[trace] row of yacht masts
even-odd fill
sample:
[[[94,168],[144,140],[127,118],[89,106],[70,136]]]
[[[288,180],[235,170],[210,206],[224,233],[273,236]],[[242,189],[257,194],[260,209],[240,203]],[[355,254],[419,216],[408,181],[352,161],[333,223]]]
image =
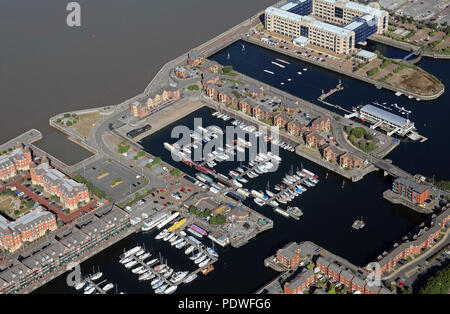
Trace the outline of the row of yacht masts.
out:
[[[249,132],[249,134],[253,134],[257,137],[261,136],[264,132],[257,130],[256,126],[248,125],[244,122],[239,120],[233,120],[232,124],[244,130],[245,131]],[[282,141],[277,140],[279,139],[274,139],[273,136],[264,135],[264,140],[267,142],[271,142],[272,145],[278,145],[279,147],[291,152],[295,152],[295,148],[291,145]]]
[[[257,194],[253,193],[255,203],[260,206],[269,205],[273,207],[277,207],[281,204],[287,204],[307,190],[307,187],[314,187],[319,181],[317,176],[313,173],[306,169],[299,170],[298,168],[295,174],[292,167],[290,172],[282,179],[282,183],[275,185],[274,188],[275,192],[270,190],[269,181],[266,188],[266,195],[262,192]]]
[[[175,248],[180,249],[185,248],[185,254],[187,255],[191,254],[190,260],[191,260],[201,268],[213,263],[218,259],[218,253],[214,249],[214,244],[212,248],[204,246],[201,242],[192,236],[188,236],[184,230],[182,230],[179,232],[174,231],[172,232],[167,229],[165,229],[159,233],[155,237],[155,239],[161,239],[164,241],[168,242],[171,246],[175,246]]]
[[[148,281],[152,280],[150,284],[155,293],[159,294],[163,293],[168,294],[175,292],[179,283],[178,279],[180,272],[176,272],[168,265],[167,258],[165,261],[160,253],[158,258],[151,258],[152,254],[144,249],[140,250],[127,258],[122,258],[119,262],[124,265],[125,268],[130,269],[133,274],[137,275],[139,281]]]
[[[73,287],[78,291],[83,290],[83,294],[105,294],[111,290],[116,287],[116,293],[118,293],[117,288],[113,283],[109,283],[105,280],[98,282],[103,276],[103,273],[99,271],[95,272],[95,269],[93,274],[87,276]]]

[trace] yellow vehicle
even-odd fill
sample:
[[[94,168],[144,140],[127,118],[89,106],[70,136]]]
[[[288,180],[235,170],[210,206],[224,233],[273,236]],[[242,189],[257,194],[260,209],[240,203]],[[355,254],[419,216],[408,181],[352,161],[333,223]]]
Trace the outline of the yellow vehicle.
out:
[[[170,227],[168,229],[169,232],[172,232],[180,227],[184,224],[186,223],[186,218],[183,218],[183,219],[175,223]]]

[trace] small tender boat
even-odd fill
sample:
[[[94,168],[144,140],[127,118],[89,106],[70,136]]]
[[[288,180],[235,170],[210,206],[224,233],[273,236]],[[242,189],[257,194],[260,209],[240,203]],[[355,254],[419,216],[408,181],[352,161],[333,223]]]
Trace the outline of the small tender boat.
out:
[[[102,289],[105,293],[106,292],[112,289],[113,287],[114,289],[114,284],[110,283],[106,284]]]
[[[177,286],[175,285],[173,285],[169,287],[163,292],[166,294],[171,294],[177,290]]]

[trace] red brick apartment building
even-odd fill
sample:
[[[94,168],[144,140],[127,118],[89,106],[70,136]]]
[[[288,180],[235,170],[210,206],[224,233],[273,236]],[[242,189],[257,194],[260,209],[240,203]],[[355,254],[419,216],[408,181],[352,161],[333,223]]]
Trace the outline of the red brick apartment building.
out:
[[[328,267],[328,276],[335,279],[337,281],[341,280],[340,279],[340,275],[343,269],[342,266],[335,262],[332,262]]]
[[[379,257],[378,262],[380,265],[380,273],[389,272],[401,259],[405,259],[409,256],[416,255],[422,252],[422,250],[430,247],[439,237],[441,229],[447,228],[450,220],[450,207],[447,207],[445,210],[431,220],[431,227],[422,229],[416,236],[414,236],[412,241],[403,242],[401,245],[394,245],[394,248],[388,254]]]
[[[64,207],[72,210],[78,208],[78,203],[83,202],[88,203],[90,200],[88,188],[85,185],[68,178],[62,173],[56,169],[51,168],[47,159],[43,159],[40,165],[33,164],[30,168],[32,183],[43,187],[45,192],[51,195],[54,195],[59,197]]]
[[[223,104],[228,105],[232,105],[234,102],[235,106],[238,102],[236,97],[227,89],[222,89],[218,94],[218,100]]]
[[[220,87],[214,84],[206,84],[205,88],[207,96],[215,100],[219,99],[218,98],[219,93],[221,89]]]
[[[339,163],[341,167],[351,169],[358,168],[360,165],[362,161],[362,159],[350,153],[347,152],[339,156]]]
[[[298,294],[302,292],[310,286],[315,282],[315,275],[313,270],[312,269],[308,269],[308,270],[303,269],[301,273],[296,277],[292,280],[286,283],[285,284],[283,288],[285,294]]]
[[[29,170],[29,167],[32,161],[31,152],[28,146],[25,146],[20,143],[17,143],[14,150],[0,157],[0,179],[5,180],[16,176],[17,171],[24,170]]]
[[[207,88],[205,87],[209,84],[218,84],[220,81],[219,75],[215,74],[216,73],[205,72],[203,73],[202,74],[202,84],[203,88]]]
[[[307,129],[306,124],[297,120],[294,120],[287,123],[287,130],[291,135],[298,136],[302,135]]]
[[[187,63],[189,66],[190,67],[194,67],[198,66],[205,61],[205,57],[194,50],[193,50],[189,52],[187,58]]]
[[[323,149],[323,156],[326,160],[330,162],[334,162],[338,163],[339,161],[339,156],[340,156],[345,153],[333,145],[329,145]]]
[[[393,183],[392,190],[394,193],[399,195],[405,198],[414,203],[419,204],[424,202],[428,199],[429,195],[429,190],[427,186],[418,183],[409,179],[403,178],[397,178]]]
[[[219,68],[219,64],[215,61],[207,60],[200,66],[200,71],[203,72],[210,72],[217,73]]]
[[[248,98],[245,98],[239,102],[239,107],[241,111],[247,114],[252,114],[254,110],[258,105],[257,103],[256,103],[252,100]]]
[[[310,128],[311,131],[320,133],[322,132],[326,132],[330,130],[330,118],[325,116],[321,116],[312,121]]]
[[[383,287],[372,287],[367,285],[367,281],[363,278],[363,275],[353,272],[349,269],[342,266],[337,262],[323,256],[319,256],[316,261],[316,266],[322,274],[326,275],[332,278],[351,289],[354,291],[358,291],[362,294],[366,294],[391,293]]]
[[[245,91],[251,95],[251,97],[258,97],[260,98],[264,96],[263,87],[259,87],[259,89],[257,86],[249,84],[247,84],[245,88]]]
[[[280,108],[283,108],[281,109],[285,110],[291,114],[296,114],[300,112],[300,108],[298,102],[293,103],[293,102],[286,100],[281,103]]]
[[[286,128],[287,125],[292,119],[289,114],[283,112],[276,115],[275,114],[274,121],[274,125],[278,127],[279,128]]]
[[[296,267],[299,265],[300,261],[300,248],[297,243],[293,242],[278,250],[277,253],[277,261],[287,267],[291,269]]]
[[[32,242],[45,235],[48,230],[52,231],[57,229],[56,219],[53,214],[45,210],[42,206],[39,206],[25,214],[16,220],[12,222],[9,221],[0,215],[0,246],[4,249],[12,252],[20,248],[24,242]]]
[[[310,132],[306,134],[306,144],[311,147],[315,146],[313,147],[319,148],[326,144],[326,139],[317,133],[315,132]]]
[[[170,101],[176,101],[180,99],[180,90],[163,90],[161,93],[157,94],[153,97],[148,98],[145,104],[139,101],[134,102],[129,104],[130,114],[135,117],[139,118],[143,118],[150,114],[154,110]]]
[[[258,119],[262,119],[272,121],[273,117],[273,113],[271,109],[263,105],[260,105],[255,108],[254,107],[253,113],[254,117],[255,117]]]
[[[174,72],[177,78],[185,79],[189,77],[189,75],[186,68],[185,68],[181,66],[177,66],[176,68],[175,66]]]
[[[50,245],[47,243],[38,244],[21,254],[24,258],[20,260],[15,259],[11,259],[10,263],[2,263],[0,266],[0,293],[5,294],[21,293],[42,278],[45,278],[52,275],[54,271],[66,266],[69,262],[77,260],[100,245],[105,243],[128,227],[130,224],[130,215],[116,206],[112,206],[111,209],[107,208],[98,210],[85,215],[76,222],[75,225],[67,225],[55,234],[55,238],[50,241]]]

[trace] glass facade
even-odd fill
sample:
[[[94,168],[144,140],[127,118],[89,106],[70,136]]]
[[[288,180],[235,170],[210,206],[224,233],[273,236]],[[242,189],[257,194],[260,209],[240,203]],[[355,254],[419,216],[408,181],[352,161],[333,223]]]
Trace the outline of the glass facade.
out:
[[[352,21],[361,23],[362,24],[352,30],[355,32],[355,43],[357,43],[365,41],[368,37],[377,32],[377,19],[373,16],[372,19],[367,19],[359,17],[357,17]]]
[[[308,38],[309,32],[309,28],[306,26],[301,26],[300,29],[300,35],[304,37]]]
[[[343,9],[338,7],[335,7],[334,17],[335,16],[337,18],[342,19],[343,17]]]

